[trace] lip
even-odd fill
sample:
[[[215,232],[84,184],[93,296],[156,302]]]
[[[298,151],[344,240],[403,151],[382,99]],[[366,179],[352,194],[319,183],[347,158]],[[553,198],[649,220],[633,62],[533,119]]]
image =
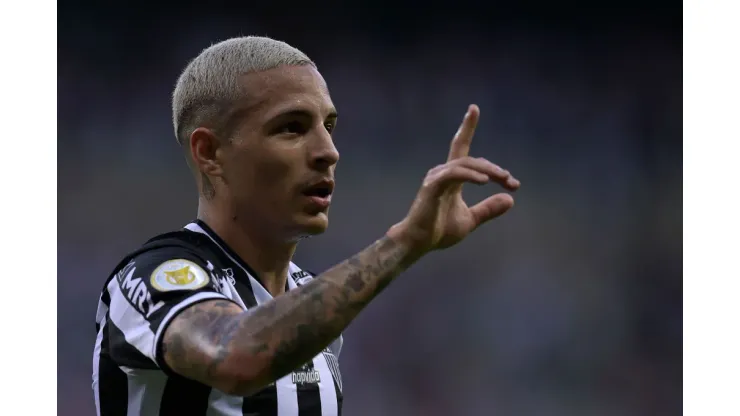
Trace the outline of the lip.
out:
[[[307,201],[309,205],[316,209],[325,210],[330,206],[335,184],[334,180],[330,178],[322,178],[316,181],[311,182],[303,188],[303,196]],[[328,194],[324,195],[319,195],[311,194],[310,191],[317,188],[321,188]]]
[[[326,188],[328,189],[330,195],[332,194],[335,186],[335,181],[330,178],[324,178],[310,183],[304,187],[304,190],[308,190],[319,187]]]
[[[309,204],[319,209],[324,210],[328,208],[331,204],[331,194],[325,197],[304,195],[304,198],[308,199]]]

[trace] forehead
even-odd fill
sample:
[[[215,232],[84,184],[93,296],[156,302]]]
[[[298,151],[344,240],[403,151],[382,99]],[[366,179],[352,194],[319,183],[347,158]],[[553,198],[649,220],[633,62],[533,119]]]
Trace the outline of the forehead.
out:
[[[257,73],[252,73],[244,75],[241,80],[245,88],[250,113],[258,115],[265,119],[290,110],[302,110],[316,114],[320,117],[324,117],[335,110],[325,81],[315,67],[308,65],[301,66],[284,66]]]

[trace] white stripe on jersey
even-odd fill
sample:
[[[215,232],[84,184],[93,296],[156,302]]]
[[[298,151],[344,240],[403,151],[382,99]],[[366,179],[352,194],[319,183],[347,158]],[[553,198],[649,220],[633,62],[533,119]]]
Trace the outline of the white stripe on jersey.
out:
[[[290,372],[289,374],[276,381],[275,383],[277,395],[278,413],[279,416],[298,416],[299,410],[297,391],[297,387],[292,381]]]
[[[127,343],[133,346],[143,355],[154,361],[152,353],[152,346],[154,342],[154,332],[150,329],[148,321],[135,309],[129,305],[128,301],[122,293],[117,278],[112,278],[107,286],[107,289],[110,296],[110,309],[109,313],[110,321],[122,332]],[[134,267],[128,274],[132,274],[136,271]],[[125,278],[130,279],[131,275]]]
[[[337,398],[332,372],[330,370],[324,354],[320,353],[313,359],[314,367],[320,374],[319,389],[321,401],[322,415],[338,415]]]
[[[105,313],[107,313],[107,309],[101,300],[98,309],[98,313],[100,313],[101,309],[106,309],[99,321],[96,321],[100,326],[97,334],[94,348],[93,363],[93,380],[92,387],[93,387],[96,410],[96,414],[100,415],[100,401],[99,378],[100,355],[103,338],[103,333],[106,329],[106,324]]]
[[[241,397],[228,395],[215,388],[213,388],[209,397],[209,407],[206,416],[243,416],[242,410],[243,402],[243,398]]]

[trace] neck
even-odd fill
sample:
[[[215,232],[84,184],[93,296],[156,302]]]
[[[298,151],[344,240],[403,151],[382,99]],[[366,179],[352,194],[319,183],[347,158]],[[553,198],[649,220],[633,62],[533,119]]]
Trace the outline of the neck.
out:
[[[254,277],[260,280],[265,289],[274,297],[284,292],[288,275],[289,266],[296,248],[297,242],[277,241],[257,226],[240,218],[229,211],[215,206],[214,201],[205,201],[201,199],[198,210],[198,219],[206,223],[229,247],[233,251],[258,274]]]

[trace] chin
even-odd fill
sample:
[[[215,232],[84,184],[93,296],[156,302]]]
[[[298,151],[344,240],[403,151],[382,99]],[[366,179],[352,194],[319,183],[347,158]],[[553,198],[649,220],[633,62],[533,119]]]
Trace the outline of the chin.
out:
[[[308,237],[323,234],[328,228],[329,223],[327,214],[322,212],[314,215],[304,215],[297,219],[294,225],[298,238]]]

